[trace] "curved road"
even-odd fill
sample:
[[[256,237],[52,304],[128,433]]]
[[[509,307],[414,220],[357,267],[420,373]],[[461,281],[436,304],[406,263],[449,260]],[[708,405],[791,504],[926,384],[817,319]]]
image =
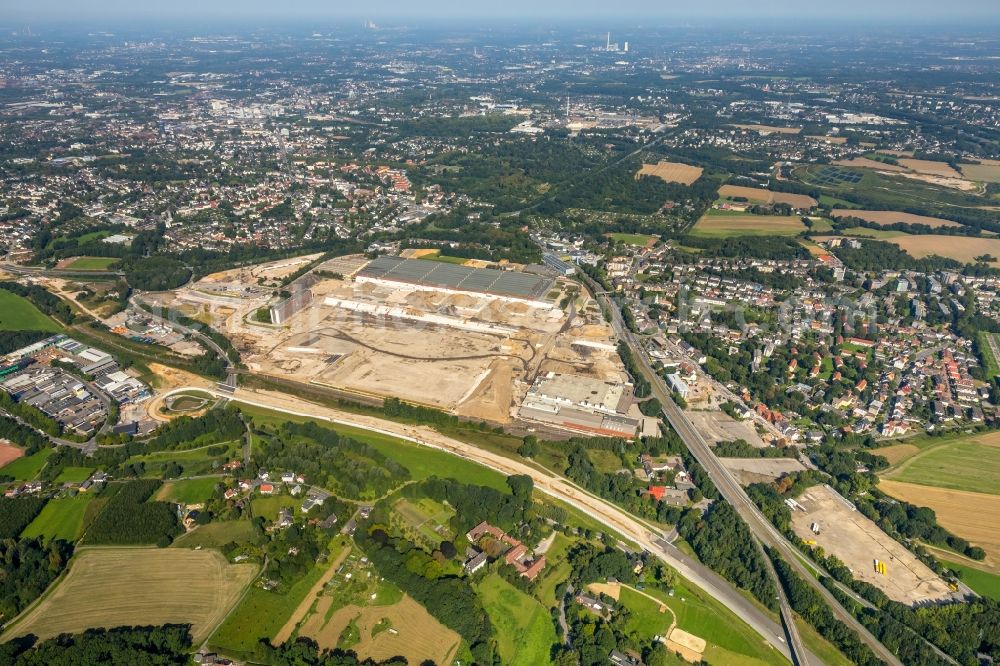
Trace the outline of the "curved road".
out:
[[[898,658],[876,638],[849,612],[837,600],[813,575],[800,559],[800,554],[760,511],[729,471],[723,466],[706,441],[674,401],[662,378],[654,371],[643,348],[624,324],[619,308],[587,278],[588,284],[601,299],[612,314],[612,325],[619,338],[627,344],[646,378],[650,383],[653,393],[661,402],[664,415],[698,462],[704,468],[724,499],[734,507],[760,542],[776,550],[796,572],[822,596],[837,618],[857,633],[861,639],[880,659],[894,666],[903,666]],[[779,584],[783,617],[787,626],[795,627],[790,621],[791,611]],[[798,641],[795,652],[805,653]],[[812,658],[812,663],[822,663]]]
[[[617,532],[673,567],[682,576],[733,611],[785,657],[792,660],[783,628],[764,612],[710,569],[684,555],[638,519],[606,501],[584,491],[565,479],[542,471],[520,461],[508,458],[443,435],[428,427],[412,426],[374,417],[359,415],[317,405],[283,394],[272,392],[261,392],[239,388],[232,394],[215,389],[196,388],[220,396],[225,396],[246,404],[284,413],[372,431],[450,453],[488,467],[505,475],[529,475],[537,489],[576,508],[607,527]],[[175,389],[165,395],[196,389],[192,387]],[[810,663],[822,663],[816,656],[809,655]]]

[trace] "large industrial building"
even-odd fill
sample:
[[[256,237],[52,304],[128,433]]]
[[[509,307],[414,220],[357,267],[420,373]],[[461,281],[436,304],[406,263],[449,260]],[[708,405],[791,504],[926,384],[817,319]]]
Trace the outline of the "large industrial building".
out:
[[[475,295],[485,295],[501,299],[527,303],[534,306],[552,308],[557,306],[545,298],[554,285],[553,278],[519,272],[484,268],[475,268],[434,261],[384,256],[375,259],[355,274],[356,281],[378,283],[396,286],[403,284],[415,289]]]
[[[531,387],[521,405],[518,415],[523,419],[547,424],[597,435],[620,437],[632,437],[642,425],[642,419],[629,414],[629,409],[633,403],[631,386],[620,382],[607,381],[581,376],[550,372],[538,378]]]

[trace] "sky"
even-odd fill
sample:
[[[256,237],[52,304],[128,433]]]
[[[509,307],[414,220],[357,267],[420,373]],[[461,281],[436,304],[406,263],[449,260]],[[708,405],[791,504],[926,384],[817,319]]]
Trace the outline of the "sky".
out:
[[[1000,23],[1000,0],[809,0],[501,0],[371,0],[364,2],[346,0],[0,0],[0,22],[25,20],[61,22],[79,20],[123,22],[132,20],[173,19],[188,21],[230,19],[246,20],[263,19],[369,19],[389,21],[485,19],[490,18],[517,20],[540,18],[568,21],[603,19],[626,21],[711,19],[744,17],[797,19],[833,18],[855,22],[902,20],[908,22],[933,21],[945,18],[960,20],[985,20],[989,23]]]

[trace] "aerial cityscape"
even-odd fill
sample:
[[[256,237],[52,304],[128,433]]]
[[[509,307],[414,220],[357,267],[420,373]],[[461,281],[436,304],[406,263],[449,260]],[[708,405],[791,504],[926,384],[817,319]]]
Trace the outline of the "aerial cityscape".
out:
[[[253,0],[154,7],[41,0],[0,17],[0,665],[221,664],[284,666],[892,665],[988,666],[1000,659],[1000,12],[987,1],[848,3],[838,13],[817,3],[764,2],[759,8],[723,0],[685,9],[627,0],[617,10],[588,0],[489,7],[445,1],[340,10],[309,0],[279,8]]]

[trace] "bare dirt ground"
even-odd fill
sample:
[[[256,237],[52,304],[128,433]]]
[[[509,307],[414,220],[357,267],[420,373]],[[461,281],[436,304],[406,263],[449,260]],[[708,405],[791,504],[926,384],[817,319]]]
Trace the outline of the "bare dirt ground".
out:
[[[0,468],[21,457],[24,455],[24,451],[6,440],[0,440]]]
[[[942,227],[959,227],[964,226],[951,220],[894,211],[879,211],[844,209],[832,209],[831,216],[835,218],[844,217],[856,217],[880,225],[888,225],[896,223],[913,224],[922,224],[933,228]]]
[[[644,164],[635,177],[650,176],[657,177],[666,182],[671,183],[680,183],[686,185],[690,185],[697,181],[701,176],[703,172],[702,168],[674,162],[661,161],[656,164]]]
[[[901,544],[887,535],[873,522],[854,509],[838,494],[826,485],[811,487],[796,500],[806,511],[792,510],[792,528],[802,540],[814,540],[826,553],[835,555],[850,568],[855,578],[876,586],[892,599],[910,605],[949,600],[955,597],[944,581]],[[887,570],[885,576],[875,572],[874,563],[876,559],[886,564]],[[814,534],[809,527],[815,522],[820,526],[820,534]]]
[[[879,488],[890,495],[919,506],[926,506],[934,510],[939,523],[947,529],[981,547],[987,552],[987,563],[996,567],[1000,567],[1000,519],[1000,496],[920,485],[886,479],[880,479]]]
[[[690,411],[686,414],[698,430],[708,439],[710,444],[741,439],[758,448],[764,448],[766,445],[750,422],[744,421],[737,421],[722,411]]]
[[[779,478],[785,474],[796,472],[805,471],[805,466],[796,459],[786,458],[719,458],[723,465],[737,476],[739,481],[743,485],[748,485],[759,482],[768,482]]]
[[[775,192],[761,188],[730,185],[723,185],[718,192],[721,197],[740,197],[753,201],[767,204],[778,203],[784,203],[796,208],[810,208],[817,205],[817,201],[813,198],[806,195]]]

